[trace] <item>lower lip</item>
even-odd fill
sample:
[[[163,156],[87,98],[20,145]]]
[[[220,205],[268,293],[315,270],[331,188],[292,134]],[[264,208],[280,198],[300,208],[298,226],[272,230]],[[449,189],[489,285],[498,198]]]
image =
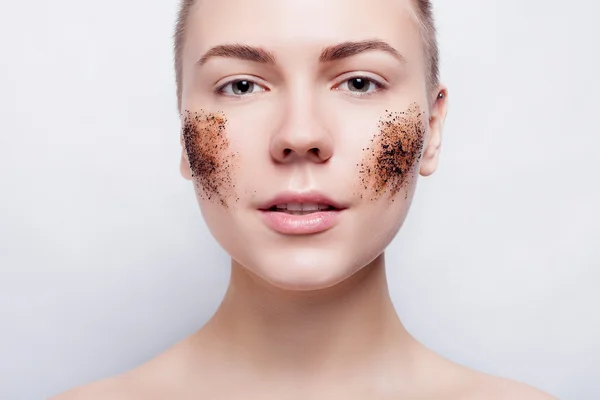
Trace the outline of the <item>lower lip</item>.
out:
[[[302,215],[294,215],[283,212],[267,211],[261,211],[264,220],[269,227],[279,233],[289,235],[306,235],[319,233],[332,228],[338,222],[342,209],[335,211],[325,211]]]

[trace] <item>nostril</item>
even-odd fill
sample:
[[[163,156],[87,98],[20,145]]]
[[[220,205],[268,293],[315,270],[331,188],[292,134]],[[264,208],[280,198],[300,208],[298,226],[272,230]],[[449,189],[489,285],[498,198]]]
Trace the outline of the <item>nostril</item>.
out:
[[[315,147],[310,149],[306,151],[305,156],[309,156],[310,155],[311,157],[320,158],[322,153],[322,152],[319,148]],[[283,150],[282,155],[284,159],[289,157],[291,153],[295,152],[290,148],[286,148],[284,149]]]

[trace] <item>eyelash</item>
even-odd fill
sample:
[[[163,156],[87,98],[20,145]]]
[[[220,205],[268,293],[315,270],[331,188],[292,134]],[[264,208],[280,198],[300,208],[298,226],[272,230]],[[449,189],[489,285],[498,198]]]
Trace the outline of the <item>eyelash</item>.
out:
[[[387,86],[383,83],[373,78],[367,76],[361,75],[356,75],[345,79],[339,83],[334,86],[335,90],[340,90],[339,88],[342,84],[346,84],[355,79],[362,79],[367,81],[376,86],[376,89],[371,92],[354,92],[347,90],[352,96],[359,97],[368,97],[377,94],[382,91],[387,89]]]
[[[340,90],[339,88],[342,84],[347,83],[355,79],[364,79],[377,87],[373,92],[354,92],[349,90],[345,90],[353,96],[358,97],[368,97],[387,89],[387,86],[383,83],[373,78],[361,75],[356,75],[345,79],[334,86],[334,90]],[[239,98],[253,96],[256,93],[246,94],[240,94],[242,95],[224,93],[223,90],[230,85],[244,81],[246,81],[261,87],[263,86],[251,79],[238,78],[238,79],[231,80],[221,85],[213,91],[216,95],[233,98]],[[267,91],[268,89],[262,90]]]

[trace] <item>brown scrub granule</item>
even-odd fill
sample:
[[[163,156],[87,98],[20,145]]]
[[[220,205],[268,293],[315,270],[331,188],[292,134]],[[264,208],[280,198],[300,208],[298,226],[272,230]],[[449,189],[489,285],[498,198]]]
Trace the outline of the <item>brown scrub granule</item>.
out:
[[[202,110],[198,112],[192,112],[185,110],[183,117],[182,132],[183,140],[193,178],[201,198],[211,201],[215,201],[227,208],[230,198],[235,197],[235,185],[233,179],[233,174],[238,154],[230,152],[230,143],[226,135],[226,125],[227,121],[223,113],[207,113]]]
[[[372,192],[373,200],[388,192],[391,198],[408,185],[421,158],[424,143],[425,129],[422,119],[423,113],[417,104],[413,103],[405,112],[390,112],[386,111],[386,115],[380,121],[378,126],[379,132],[372,138],[370,147],[362,150],[366,153],[362,162],[358,164],[362,189]]]

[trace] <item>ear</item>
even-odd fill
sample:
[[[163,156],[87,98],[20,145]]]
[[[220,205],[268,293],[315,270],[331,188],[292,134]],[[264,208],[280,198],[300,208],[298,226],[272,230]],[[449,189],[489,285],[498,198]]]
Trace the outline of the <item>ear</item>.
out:
[[[180,134],[181,155],[180,166],[180,172],[183,177],[188,180],[192,180],[192,175],[190,167],[189,161],[183,140],[183,134]]]
[[[420,172],[421,176],[428,176],[434,173],[437,168],[441,147],[443,126],[445,121],[448,104],[448,92],[446,87],[442,85],[437,88],[436,98],[431,107],[429,120],[428,133],[422,157]]]

